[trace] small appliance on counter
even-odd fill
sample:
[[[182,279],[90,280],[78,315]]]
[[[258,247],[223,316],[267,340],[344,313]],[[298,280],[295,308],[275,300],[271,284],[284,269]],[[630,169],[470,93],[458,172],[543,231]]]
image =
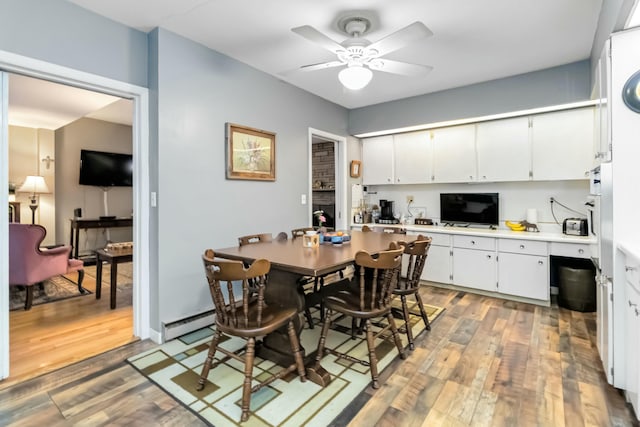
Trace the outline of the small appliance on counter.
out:
[[[586,236],[588,235],[588,222],[586,218],[568,218],[563,221],[563,233],[567,235]]]
[[[379,218],[374,222],[382,224],[398,224],[399,220],[394,217],[393,201],[385,200],[380,199],[380,210],[381,210]]]
[[[426,218],[415,218],[414,220],[414,224],[417,225],[433,225],[433,223],[432,219]]]

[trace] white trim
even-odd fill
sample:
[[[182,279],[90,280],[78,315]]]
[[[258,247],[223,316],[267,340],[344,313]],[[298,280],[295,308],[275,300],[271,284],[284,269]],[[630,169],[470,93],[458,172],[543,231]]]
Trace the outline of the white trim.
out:
[[[149,273],[150,266],[149,251],[150,219],[149,190],[149,127],[148,118],[149,104],[148,89],[146,88],[30,58],[0,50],[0,70],[16,73],[130,99],[134,100],[133,135],[134,171],[133,206],[134,214],[133,235],[136,243],[134,249],[134,291],[133,300],[134,334],[142,339],[150,338],[150,295]],[[8,296],[8,268],[1,268],[4,273],[0,274],[0,340],[2,344],[9,342],[9,327],[7,319],[9,306],[8,301],[3,302]],[[0,345],[0,378],[8,376],[9,345]],[[0,233],[0,266],[8,265],[8,233]],[[2,156],[3,160],[0,164],[0,184],[7,188],[8,184],[8,163],[6,156]],[[2,140],[0,144],[0,152],[8,154],[7,123],[2,121]],[[8,217],[4,214],[0,220],[0,227],[7,227]],[[8,203],[6,192],[0,192],[0,202]],[[8,96],[5,89],[4,96]]]
[[[464,119],[460,119],[420,125],[385,130],[361,133],[353,136],[358,138],[362,138],[417,131],[473,123],[529,115],[584,107],[597,105],[600,100],[588,100],[579,102],[531,109],[491,115]]]
[[[9,265],[8,258],[9,254],[8,247],[8,217],[6,213],[0,216],[0,256],[0,307],[5,308],[0,310],[0,380],[9,376],[9,298],[8,287],[9,275],[8,271]],[[0,188],[4,189],[8,188],[8,89],[8,75],[0,70],[0,154]],[[8,191],[0,191],[0,205],[4,206],[8,206]]]
[[[312,182],[313,178],[312,173],[312,145],[314,136],[333,141],[336,143],[335,151],[337,168],[335,172],[336,187],[335,185],[336,208],[335,229],[346,229],[348,225],[350,213],[347,212],[347,141],[346,137],[341,136],[309,127],[308,134],[308,211],[309,222],[312,214],[312,204],[313,200],[312,191]]]

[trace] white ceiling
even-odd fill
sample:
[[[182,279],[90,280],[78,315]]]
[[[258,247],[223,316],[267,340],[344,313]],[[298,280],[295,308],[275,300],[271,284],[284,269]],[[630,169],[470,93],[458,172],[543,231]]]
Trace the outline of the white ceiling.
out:
[[[579,61],[589,58],[602,0],[382,0],[147,0],[68,0],[71,2],[122,23],[146,32],[156,27],[161,27],[195,41],[328,100],[348,108],[355,108],[505,77]],[[347,37],[337,29],[338,18],[355,11],[362,11],[373,23],[372,28],[364,37],[374,42],[416,21],[422,21],[435,35],[390,53],[386,58],[433,66],[433,71],[423,77],[408,77],[376,72],[370,85],[360,91],[346,91],[336,80],[340,67],[304,73],[279,74],[305,65],[334,60],[333,54],[292,32],[291,28],[308,24],[340,43]]]
[[[132,101],[100,93],[15,74],[9,74],[9,97],[8,120],[10,125],[54,130],[83,117],[87,117],[117,123],[131,125],[133,116]]]

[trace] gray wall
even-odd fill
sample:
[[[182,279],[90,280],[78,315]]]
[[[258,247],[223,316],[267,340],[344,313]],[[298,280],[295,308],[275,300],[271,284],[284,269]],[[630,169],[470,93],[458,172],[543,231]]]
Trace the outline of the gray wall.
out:
[[[146,87],[147,71],[147,39],[146,34],[92,13],[69,2],[61,0],[0,0],[0,50],[6,51],[133,84]]]
[[[75,208],[82,208],[83,218],[96,218],[104,214],[103,190],[98,187],[79,185],[80,149],[132,154],[132,126],[111,123],[93,119],[83,118],[69,124],[55,131],[56,188],[55,195],[57,243],[68,244],[70,233],[70,219]],[[112,187],[107,194],[109,214],[121,217],[129,217],[133,210],[131,187]],[[106,236],[101,229],[84,230],[80,235],[79,248],[81,254],[105,246]],[[112,242],[132,241],[132,230],[128,228],[114,228],[109,231]]]
[[[589,60],[506,78],[395,101],[351,110],[349,114],[349,133],[355,135],[363,133],[465,118],[469,118],[586,100],[590,100],[591,86]]]
[[[157,222],[158,248],[159,322],[168,322],[212,308],[200,258],[205,249],[237,245],[237,236],[259,232],[276,233],[309,223],[308,207],[300,204],[300,195],[308,192],[308,127],[347,136],[347,110],[161,28],[150,36],[152,56],[158,62],[149,66],[158,74],[148,81],[157,81],[158,112],[150,119],[157,135],[158,177],[158,197]],[[276,132],[276,182],[229,180],[225,178],[225,122]]]

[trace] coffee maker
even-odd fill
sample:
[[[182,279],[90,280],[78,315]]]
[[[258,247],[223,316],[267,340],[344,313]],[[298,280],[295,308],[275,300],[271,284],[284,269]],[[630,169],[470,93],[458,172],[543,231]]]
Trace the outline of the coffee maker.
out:
[[[380,200],[380,207],[381,211],[380,216],[377,222],[384,224],[395,224],[399,222],[394,216],[394,210],[393,206],[394,202],[389,200]]]

